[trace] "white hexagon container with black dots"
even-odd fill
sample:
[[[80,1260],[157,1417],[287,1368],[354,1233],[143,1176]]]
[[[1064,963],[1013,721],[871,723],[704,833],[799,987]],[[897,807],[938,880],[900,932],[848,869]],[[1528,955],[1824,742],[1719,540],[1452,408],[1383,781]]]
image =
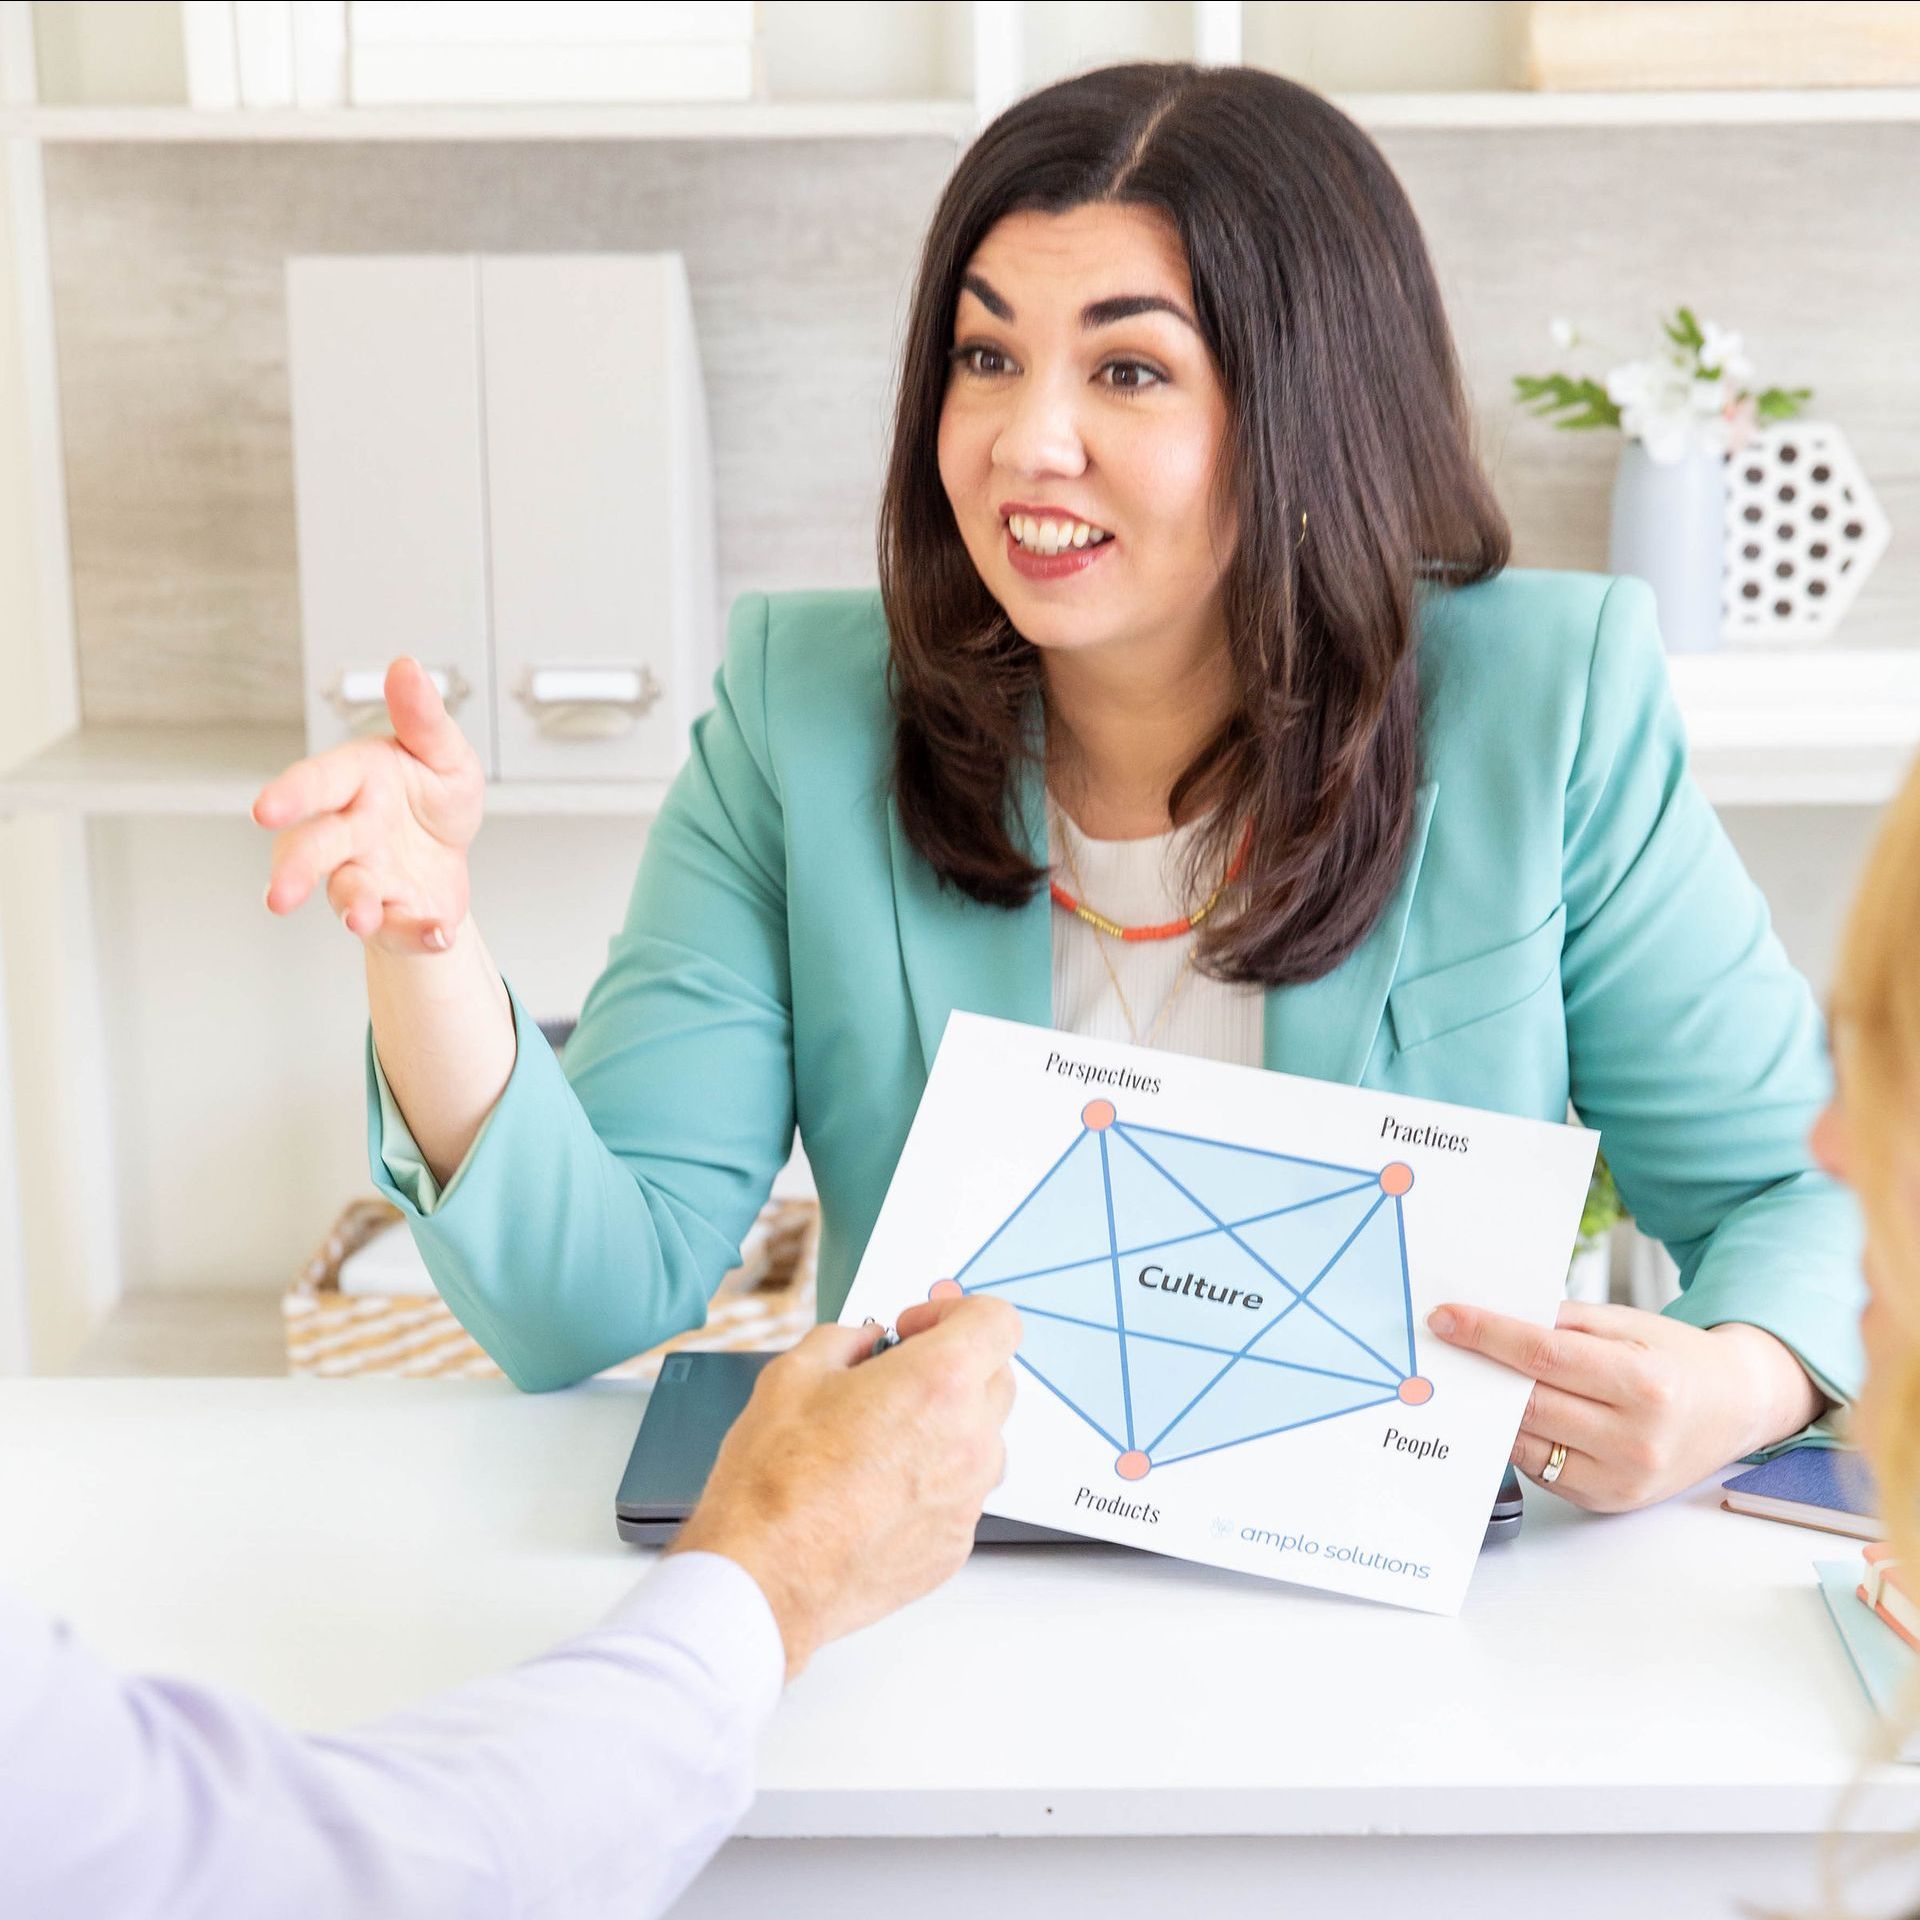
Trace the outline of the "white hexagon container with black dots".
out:
[[[1729,644],[1748,646],[1806,646],[1828,641],[1889,543],[1890,524],[1840,429],[1832,424],[1795,419],[1770,426],[1727,460],[1726,545],[1723,636]]]

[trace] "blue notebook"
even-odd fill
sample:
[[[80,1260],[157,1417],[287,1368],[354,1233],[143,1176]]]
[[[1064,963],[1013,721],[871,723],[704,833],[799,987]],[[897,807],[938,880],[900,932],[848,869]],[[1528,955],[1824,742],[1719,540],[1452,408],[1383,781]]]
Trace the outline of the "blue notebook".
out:
[[[1805,1445],[1786,1450],[1772,1459],[1722,1483],[1722,1506],[1727,1510],[1806,1526],[1871,1541],[1884,1537],[1877,1516],[1877,1495],[1869,1472],[1859,1453],[1848,1449]]]
[[[1917,1658],[1913,1650],[1856,1595],[1862,1569],[1858,1560],[1814,1562],[1825,1602],[1868,1699],[1884,1721],[1897,1724],[1905,1717],[1905,1697]],[[1920,1760],[1920,1728],[1903,1739],[1896,1756],[1905,1763]]]

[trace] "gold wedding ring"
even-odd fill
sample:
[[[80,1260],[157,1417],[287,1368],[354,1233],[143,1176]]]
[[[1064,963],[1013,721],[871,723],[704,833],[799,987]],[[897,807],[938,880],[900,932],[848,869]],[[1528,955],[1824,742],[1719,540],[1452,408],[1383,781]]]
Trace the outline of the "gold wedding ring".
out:
[[[1568,1451],[1565,1443],[1555,1442],[1552,1447],[1547,1461],[1540,1475],[1542,1485],[1551,1485],[1557,1481],[1563,1471]]]

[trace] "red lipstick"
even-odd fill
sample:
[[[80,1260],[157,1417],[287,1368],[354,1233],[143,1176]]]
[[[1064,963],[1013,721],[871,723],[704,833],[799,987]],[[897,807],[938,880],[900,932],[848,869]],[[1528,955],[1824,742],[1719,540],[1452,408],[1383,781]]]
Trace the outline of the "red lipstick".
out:
[[[1115,543],[1113,535],[1084,547],[1067,547],[1054,554],[1039,554],[1023,547],[1013,536],[1010,522],[1015,515],[1056,521],[1085,520],[1082,516],[1060,506],[1039,507],[1011,501],[1000,508],[1009,563],[1022,577],[1036,581],[1058,580],[1084,573]]]

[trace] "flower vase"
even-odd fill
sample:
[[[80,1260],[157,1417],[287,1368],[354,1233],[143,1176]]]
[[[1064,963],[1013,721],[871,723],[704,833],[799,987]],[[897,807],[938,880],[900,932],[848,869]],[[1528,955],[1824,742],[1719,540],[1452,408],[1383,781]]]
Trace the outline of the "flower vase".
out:
[[[1654,591],[1665,649],[1676,654],[1708,651],[1722,645],[1726,491],[1724,455],[1707,448],[1691,448],[1673,462],[1656,462],[1640,440],[1624,440],[1612,496],[1609,571],[1645,579]]]

